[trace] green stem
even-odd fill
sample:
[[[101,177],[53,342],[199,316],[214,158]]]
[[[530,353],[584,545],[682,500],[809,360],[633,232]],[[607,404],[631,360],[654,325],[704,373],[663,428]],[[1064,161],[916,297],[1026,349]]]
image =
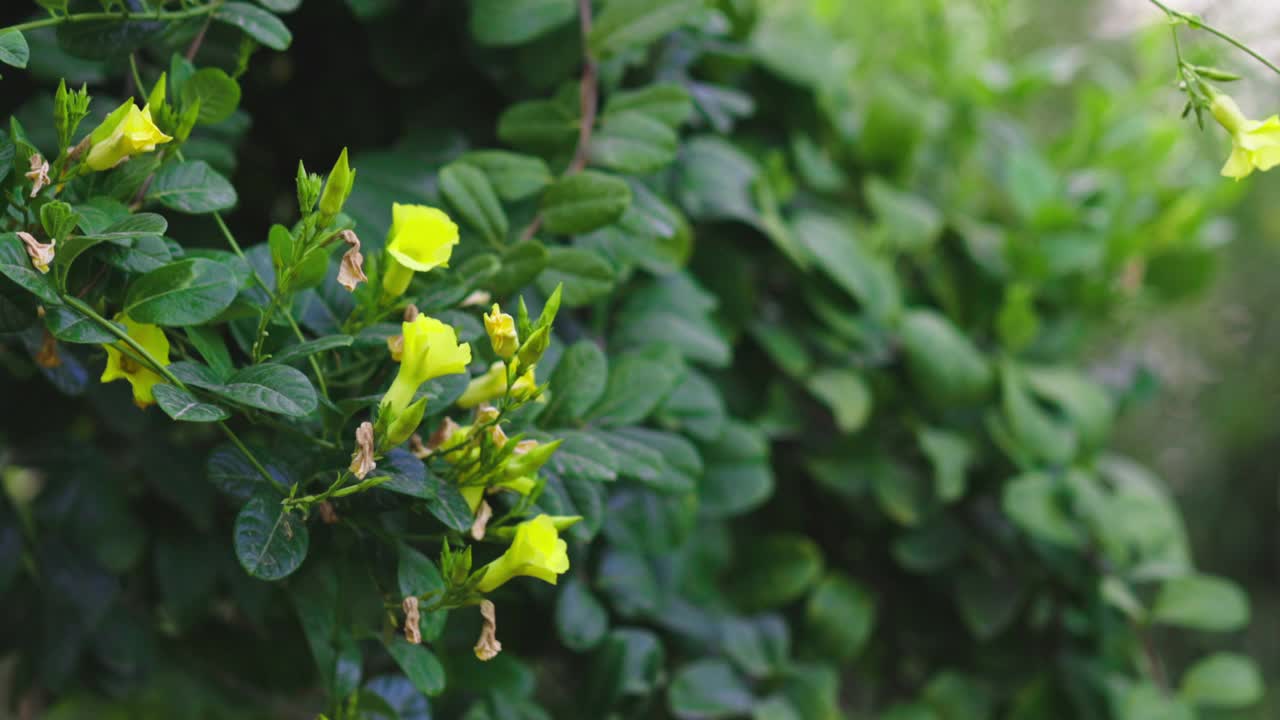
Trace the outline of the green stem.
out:
[[[1280,75],[1280,68],[1243,42],[1229,34],[1213,26],[1207,24],[1197,17],[1171,8],[1159,0],[1147,0],[1171,18],[1185,22],[1192,27],[1206,31],[1244,52],[1278,75]]]
[[[115,324],[100,315],[88,304],[73,296],[62,295],[63,301],[90,319],[108,332],[114,335],[168,382],[183,391],[190,392],[186,385],[136,340]],[[279,489],[284,489],[248,449],[229,426],[220,421],[217,425],[263,478]]]
[[[210,15],[222,6],[222,0],[216,0],[210,4],[176,11],[158,11],[154,13],[141,13],[125,11],[94,12],[70,14],[45,18],[15,25],[0,29],[0,32],[17,31],[27,31],[47,27],[84,22],[107,21],[125,21],[135,19],[142,19],[158,21],[174,21]]]
[[[272,313],[274,313],[274,307],[277,303],[276,294],[267,284],[265,280],[248,260],[241,247],[219,213],[215,211],[212,215],[221,232],[236,255],[245,262],[251,271],[251,275],[269,297],[269,303],[273,306]],[[308,360],[315,376],[322,395],[328,400],[329,395],[327,383],[324,375],[315,356],[309,356]],[[291,313],[285,312],[286,318],[297,339],[301,342],[305,342],[305,337]]]

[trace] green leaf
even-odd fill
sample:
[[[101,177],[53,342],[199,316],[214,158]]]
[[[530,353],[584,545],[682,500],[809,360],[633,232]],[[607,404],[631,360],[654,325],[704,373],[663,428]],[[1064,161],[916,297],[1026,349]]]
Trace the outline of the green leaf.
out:
[[[728,663],[722,660],[701,660],[684,666],[676,671],[668,691],[668,703],[673,714],[681,720],[719,720],[739,717],[751,710],[754,703],[753,695],[745,682]]]
[[[153,389],[157,404],[172,419],[178,421],[207,423],[221,421],[230,417],[230,413],[225,409],[213,404],[201,402],[188,391],[166,384],[156,384]]]
[[[216,391],[219,395],[242,405],[292,417],[305,417],[317,408],[318,402],[314,388],[306,376],[292,367],[271,363],[247,367],[232,375],[221,389]]]
[[[562,178],[550,186],[543,194],[540,204],[546,231],[556,234],[571,235],[587,233],[618,221],[631,203],[632,193],[625,181],[609,175],[592,171],[585,171]]]
[[[245,2],[226,2],[214,14],[213,19],[238,27],[246,34],[263,45],[274,50],[281,51],[288,49],[292,41],[292,35],[284,23],[271,13]]]
[[[30,57],[30,50],[25,37],[21,31],[11,29],[0,33],[0,62],[18,68],[26,68]]]
[[[609,482],[617,479],[617,457],[610,447],[592,434],[582,431],[566,430],[556,433],[564,441],[544,467],[549,472],[557,477],[576,479],[592,482]]]
[[[372,471],[371,477],[388,477],[392,479],[378,486],[383,489],[421,499],[429,500],[435,498],[440,481],[433,477],[429,479],[427,469],[424,463],[410,452],[399,447],[388,452],[382,460],[378,461],[376,469]]]
[[[1126,694],[1123,707],[1116,720],[1146,720],[1150,718],[1158,718],[1162,720],[1196,720],[1196,716],[1188,704],[1175,697],[1171,697],[1161,688],[1148,682],[1133,686]]]
[[[672,163],[676,156],[678,138],[674,130],[660,120],[639,112],[627,112],[607,116],[593,137],[590,147],[591,162],[598,166],[628,174],[643,175],[658,171]]]
[[[856,581],[840,573],[833,573],[825,577],[816,587],[808,599],[805,616],[806,637],[823,655],[843,663],[855,658],[865,645],[873,630],[876,618],[876,601],[869,591]]]
[[[439,174],[440,190],[449,204],[465,222],[478,231],[490,244],[499,244],[505,240],[509,227],[507,217],[498,196],[484,172],[473,166],[456,161],[442,169]]]
[[[590,51],[602,60],[632,49],[645,46],[680,27],[703,7],[701,0],[612,0],[596,18],[587,40]]]
[[[60,49],[73,56],[90,60],[98,60],[120,58],[150,42],[168,27],[167,23],[147,19],[129,20],[110,19],[64,23],[57,26],[56,33],[57,43]],[[146,17],[140,13],[138,17]]]
[[[756,207],[752,190],[761,171],[755,160],[737,147],[717,136],[700,136],[690,140],[681,147],[678,179],[675,191],[682,207],[696,220],[736,220],[754,224],[760,221],[760,213]]]
[[[1206,575],[1189,575],[1169,579],[1165,581],[1156,597],[1152,610],[1152,619],[1161,623],[1210,632],[1231,632],[1248,625],[1250,614],[1248,597],[1237,585],[1228,580]]]
[[[613,116],[631,113],[639,113],[659,121],[673,129],[677,128],[687,122],[693,113],[694,107],[692,98],[685,86],[675,83],[657,83],[634,90],[619,91],[612,94],[607,101],[603,114],[606,121]]]
[[[172,263],[141,276],[131,284],[125,298],[124,313],[137,322],[167,326],[198,325],[212,320],[229,307],[236,297],[238,289],[232,272],[222,263],[202,258],[192,258]]]
[[[165,164],[155,176],[146,198],[178,211],[193,214],[203,214],[231,208],[237,203],[237,194],[230,182],[201,159],[186,162]]]
[[[301,6],[303,0],[256,0],[262,5],[273,12],[282,14],[294,12]]]
[[[440,592],[445,590],[446,584],[437,567],[430,559],[407,544],[402,544],[399,549],[397,576],[401,596],[420,595],[430,592]],[[445,627],[448,613],[442,610],[424,614],[420,627],[425,641],[432,642],[437,639]]]
[[[931,310],[917,309],[908,312],[903,319],[900,333],[903,349],[912,379],[927,397],[942,406],[975,402],[987,394],[993,384],[993,375],[990,365],[977,347],[948,318]]]
[[[234,498],[247,501],[255,492],[269,489],[267,481],[249,461],[241,450],[230,443],[214,448],[205,465],[206,475],[210,483],[219,490]],[[287,468],[277,461],[268,453],[260,448],[255,448],[254,455],[281,487],[289,487],[295,483]]]
[[[979,640],[990,640],[1005,630],[1013,621],[1022,602],[1024,592],[1020,578],[1014,575],[998,575],[982,570],[970,569],[956,578],[955,597],[962,618],[972,634]]]
[[[575,0],[474,0],[471,11],[470,24],[471,34],[479,45],[500,47],[519,45],[535,39],[564,24],[576,16],[577,10]]]
[[[98,323],[71,307],[63,305],[59,306],[45,307],[45,324],[54,337],[64,342],[84,344],[105,344],[117,342],[117,336],[102,328]],[[116,327],[125,330],[121,324],[115,323]]]
[[[282,579],[297,570],[307,555],[309,540],[308,528],[302,518],[287,512],[281,506],[279,496],[269,492],[260,492],[252,497],[243,507],[237,516],[234,527],[234,547],[241,566],[253,577],[269,581]]]
[[[294,362],[316,354],[350,347],[354,342],[354,337],[347,335],[330,335],[289,346],[273,354],[271,358],[273,362],[284,364]]]
[[[445,689],[445,674],[443,666],[433,653],[423,646],[410,644],[402,636],[397,634],[390,639],[383,637],[383,644],[405,675],[417,690],[432,697],[439,694]]]
[[[756,538],[746,543],[741,551],[740,560],[728,577],[729,592],[739,606],[749,611],[758,611],[784,606],[800,598],[822,577],[824,565],[821,549],[808,537],[797,534],[773,534]]]
[[[823,402],[833,413],[837,426],[842,433],[848,434],[855,433],[863,427],[870,416],[872,407],[872,397],[870,389],[860,374],[853,370],[830,368],[816,372],[809,377],[806,384],[810,392]]]
[[[890,264],[870,251],[851,225],[827,216],[809,212],[798,216],[793,224],[795,235],[799,241],[817,261],[814,266],[828,275],[837,285],[865,307],[875,318],[886,319],[895,316],[901,309],[900,289],[896,277]]]
[[[700,512],[712,518],[724,518],[744,513],[764,503],[773,492],[774,478],[768,461],[769,447],[767,439],[758,428],[738,421],[723,422],[723,431],[719,438],[704,450],[706,469],[699,479]],[[674,394],[682,393],[683,389],[678,388]]]
[[[720,624],[722,650],[735,666],[751,677],[757,679],[772,678],[790,664],[790,635],[788,626],[779,615],[771,614],[750,619],[735,617],[725,618]]]
[[[427,509],[433,516],[450,529],[461,532],[469,532],[474,520],[474,514],[465,500],[460,493],[456,485],[448,484],[433,475],[429,475],[428,480],[434,479],[436,484],[434,496],[427,498]],[[555,454],[560,456],[563,447]]]
[[[581,580],[575,575],[559,590],[554,618],[559,638],[569,649],[580,652],[592,649],[600,643],[608,629],[608,617],[604,608]]]
[[[533,151],[555,152],[572,146],[578,136],[578,120],[576,112],[555,101],[549,100],[520,102],[507,108],[499,118],[497,132],[499,139],[516,147]]]
[[[548,253],[547,265],[538,278],[538,287],[548,294],[563,282],[562,302],[565,307],[578,307],[589,304],[609,293],[614,288],[615,274],[611,264],[595,252],[571,247],[551,247]]]
[[[484,150],[465,153],[460,159],[463,163],[477,167],[484,172],[498,194],[503,200],[510,201],[520,200],[536,194],[552,183],[553,177],[545,161],[537,157],[499,150]]]
[[[1046,410],[1032,395],[1024,371],[1010,362],[1004,365],[1001,372],[1002,408],[1017,448],[1033,458],[1055,464],[1067,464],[1075,455],[1078,448],[1078,437],[1071,426]]]
[[[1061,482],[1052,476],[1040,473],[1030,473],[1016,478],[1004,486],[1002,507],[1005,513],[1018,526],[1030,535],[1045,542],[1071,548],[1080,548],[1087,540],[1084,524],[1073,516],[1067,504],[1066,491]]]
[[[583,700],[591,707],[613,707],[628,698],[638,699],[650,696],[665,680],[665,653],[662,643],[655,634],[647,630],[632,628],[619,628],[609,633],[591,659],[591,669],[586,686],[588,691]]]
[[[943,220],[938,210],[920,197],[893,187],[879,176],[871,175],[865,183],[865,192],[869,206],[887,232],[887,240],[893,248],[909,252],[926,249],[937,241],[943,230]]]
[[[942,502],[952,502],[964,496],[966,487],[966,475],[975,458],[975,452],[971,444],[964,436],[943,430],[921,426],[916,430],[917,442],[933,468],[935,481],[935,493]]]
[[[550,380],[550,399],[547,410],[541,416],[547,423],[558,422],[572,422],[581,419],[589,409],[597,403],[605,390],[608,374],[608,362],[604,353],[596,343],[585,340],[575,343],[565,350],[555,368]]]
[[[537,240],[529,240],[507,247],[500,260],[501,265],[498,271],[487,282],[487,286],[497,296],[504,296],[516,292],[535,280],[548,264],[550,256],[545,246]]]
[[[683,362],[673,349],[663,344],[641,350],[629,352],[615,358],[611,364],[606,388],[600,400],[588,414],[588,418],[603,427],[615,427],[635,425],[647,418],[682,379],[686,370]]]
[[[199,103],[198,122],[205,125],[219,123],[230,117],[239,105],[241,97],[240,84],[220,68],[205,68],[196,72],[182,83],[180,95],[183,105],[189,106]]]
[[[1212,655],[1199,661],[1184,674],[1178,695],[1185,700],[1199,706],[1226,708],[1243,708],[1257,703],[1262,697],[1265,690],[1265,683],[1255,663],[1248,657],[1232,653],[1223,652]]]
[[[63,304],[48,276],[39,272],[31,263],[23,243],[15,233],[2,233],[0,237],[0,273],[48,304],[55,305]]]

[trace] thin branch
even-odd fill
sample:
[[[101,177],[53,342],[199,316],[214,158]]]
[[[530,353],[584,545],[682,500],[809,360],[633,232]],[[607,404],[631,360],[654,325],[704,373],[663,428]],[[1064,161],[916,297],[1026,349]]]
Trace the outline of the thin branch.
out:
[[[1186,23],[1192,28],[1204,30],[1239,49],[1255,59],[1276,74],[1280,76],[1280,67],[1273,63],[1243,42],[1229,34],[1213,26],[1206,23],[1199,17],[1173,9],[1159,0],[1147,0],[1152,4],[1164,12],[1169,18],[1179,20]]]
[[[590,0],[578,0],[581,39],[583,47],[583,68],[580,80],[580,123],[578,137],[572,161],[565,172],[566,175],[581,172],[587,165],[590,155],[590,144],[598,112],[599,98],[598,75],[598,63],[591,53],[588,40],[592,27],[593,16]],[[541,227],[543,222],[543,217],[540,212],[521,233],[520,240],[527,241],[533,238]]]
[[[590,50],[588,40],[592,26],[592,12],[590,0],[579,0],[580,29],[583,46],[583,71],[580,83],[580,97],[581,121],[578,140],[573,160],[567,172],[571,174],[582,171],[588,162],[591,136],[593,131],[598,110],[598,65]]]
[[[127,21],[135,18],[160,21],[172,21],[212,15],[222,4],[222,0],[217,0],[208,4],[177,11],[158,11],[154,13],[143,13],[124,11],[94,12],[59,15],[19,24],[0,29],[0,32],[17,31],[24,31],[75,23],[101,21]]]

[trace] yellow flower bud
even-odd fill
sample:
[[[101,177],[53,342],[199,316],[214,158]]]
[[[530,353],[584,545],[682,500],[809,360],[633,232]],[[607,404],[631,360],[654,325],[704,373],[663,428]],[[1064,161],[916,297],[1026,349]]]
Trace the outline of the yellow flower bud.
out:
[[[112,168],[129,157],[154,151],[157,145],[170,142],[172,138],[161,131],[153,122],[149,105],[140,110],[129,100],[112,113],[90,136],[91,149],[85,163],[91,170],[102,171]]]
[[[499,305],[495,303],[490,313],[484,315],[484,324],[493,349],[496,355],[505,360],[510,360],[519,347],[519,341],[514,319],[511,315],[501,312]]]
[[[454,329],[440,321],[425,315],[418,315],[413,321],[402,323],[403,342],[400,368],[390,388],[381,402],[380,411],[395,416],[405,411],[412,402],[419,387],[424,383],[437,377],[464,372],[471,359],[471,350],[468,344],[458,342]]]
[[[468,409],[504,396],[507,389],[507,371],[505,362],[499,361],[491,365],[485,373],[472,379],[463,393],[457,400],[457,406]],[[519,376],[511,386],[511,396],[518,400],[528,400],[537,394],[537,384],[535,374],[535,367],[531,366],[528,371]]]
[[[447,266],[453,250],[459,239],[458,226],[440,209],[419,205],[403,205],[398,203],[393,205],[393,220],[387,243],[386,267],[382,282],[384,295],[391,298],[398,297],[406,291],[414,272],[425,272],[440,266]]]
[[[1210,110],[1217,121],[1230,133],[1233,146],[1231,155],[1222,169],[1221,175],[1239,180],[1250,175],[1255,169],[1265,171],[1280,164],[1280,116],[1274,115],[1262,122],[1248,119],[1229,95],[1216,93],[1210,105]]]
[[[107,353],[107,364],[100,381],[106,383],[121,379],[127,380],[132,387],[135,404],[144,408],[155,403],[153,392],[154,385],[163,381],[162,376],[139,362],[118,348],[119,344],[103,345]],[[137,323],[126,317],[120,317],[129,336],[136,341],[154,358],[163,366],[169,365],[169,343],[162,329],[154,325]]]
[[[514,577],[521,576],[530,576],[555,585],[559,575],[569,570],[569,561],[566,542],[560,538],[551,516],[543,514],[522,523],[517,527],[512,544],[502,556],[485,566],[485,572],[477,587],[479,591],[487,593],[492,591]]]

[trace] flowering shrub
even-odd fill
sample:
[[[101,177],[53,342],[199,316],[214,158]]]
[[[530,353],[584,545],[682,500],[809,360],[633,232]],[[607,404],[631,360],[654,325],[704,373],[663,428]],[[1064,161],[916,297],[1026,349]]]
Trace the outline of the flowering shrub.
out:
[[[1113,416],[1145,393],[1144,374],[1100,378],[1079,360],[1113,319],[1202,288],[1234,188],[1158,104],[1171,90],[1105,55],[1014,54],[989,3],[852,3],[733,0],[473,0],[468,3],[288,0],[40,0],[0,33],[0,61],[39,81],[0,137],[0,356],[6,368],[0,447],[0,589],[10,609],[0,624],[20,712],[58,717],[595,718],[1180,718],[1256,702],[1262,682],[1247,657],[1214,652],[1183,669],[1161,658],[1159,629],[1229,632],[1248,624],[1248,598],[1229,581],[1196,572],[1178,512],[1158,478],[1106,447]],[[1230,178],[1277,165],[1275,120],[1251,122],[1217,86],[1231,77],[1178,49],[1177,72],[1191,110],[1217,119],[1231,134]],[[290,152],[333,160],[327,175],[314,174]],[[1166,9],[1175,33],[1207,26]],[[1047,108],[1069,108],[1070,117],[1035,121]]]

